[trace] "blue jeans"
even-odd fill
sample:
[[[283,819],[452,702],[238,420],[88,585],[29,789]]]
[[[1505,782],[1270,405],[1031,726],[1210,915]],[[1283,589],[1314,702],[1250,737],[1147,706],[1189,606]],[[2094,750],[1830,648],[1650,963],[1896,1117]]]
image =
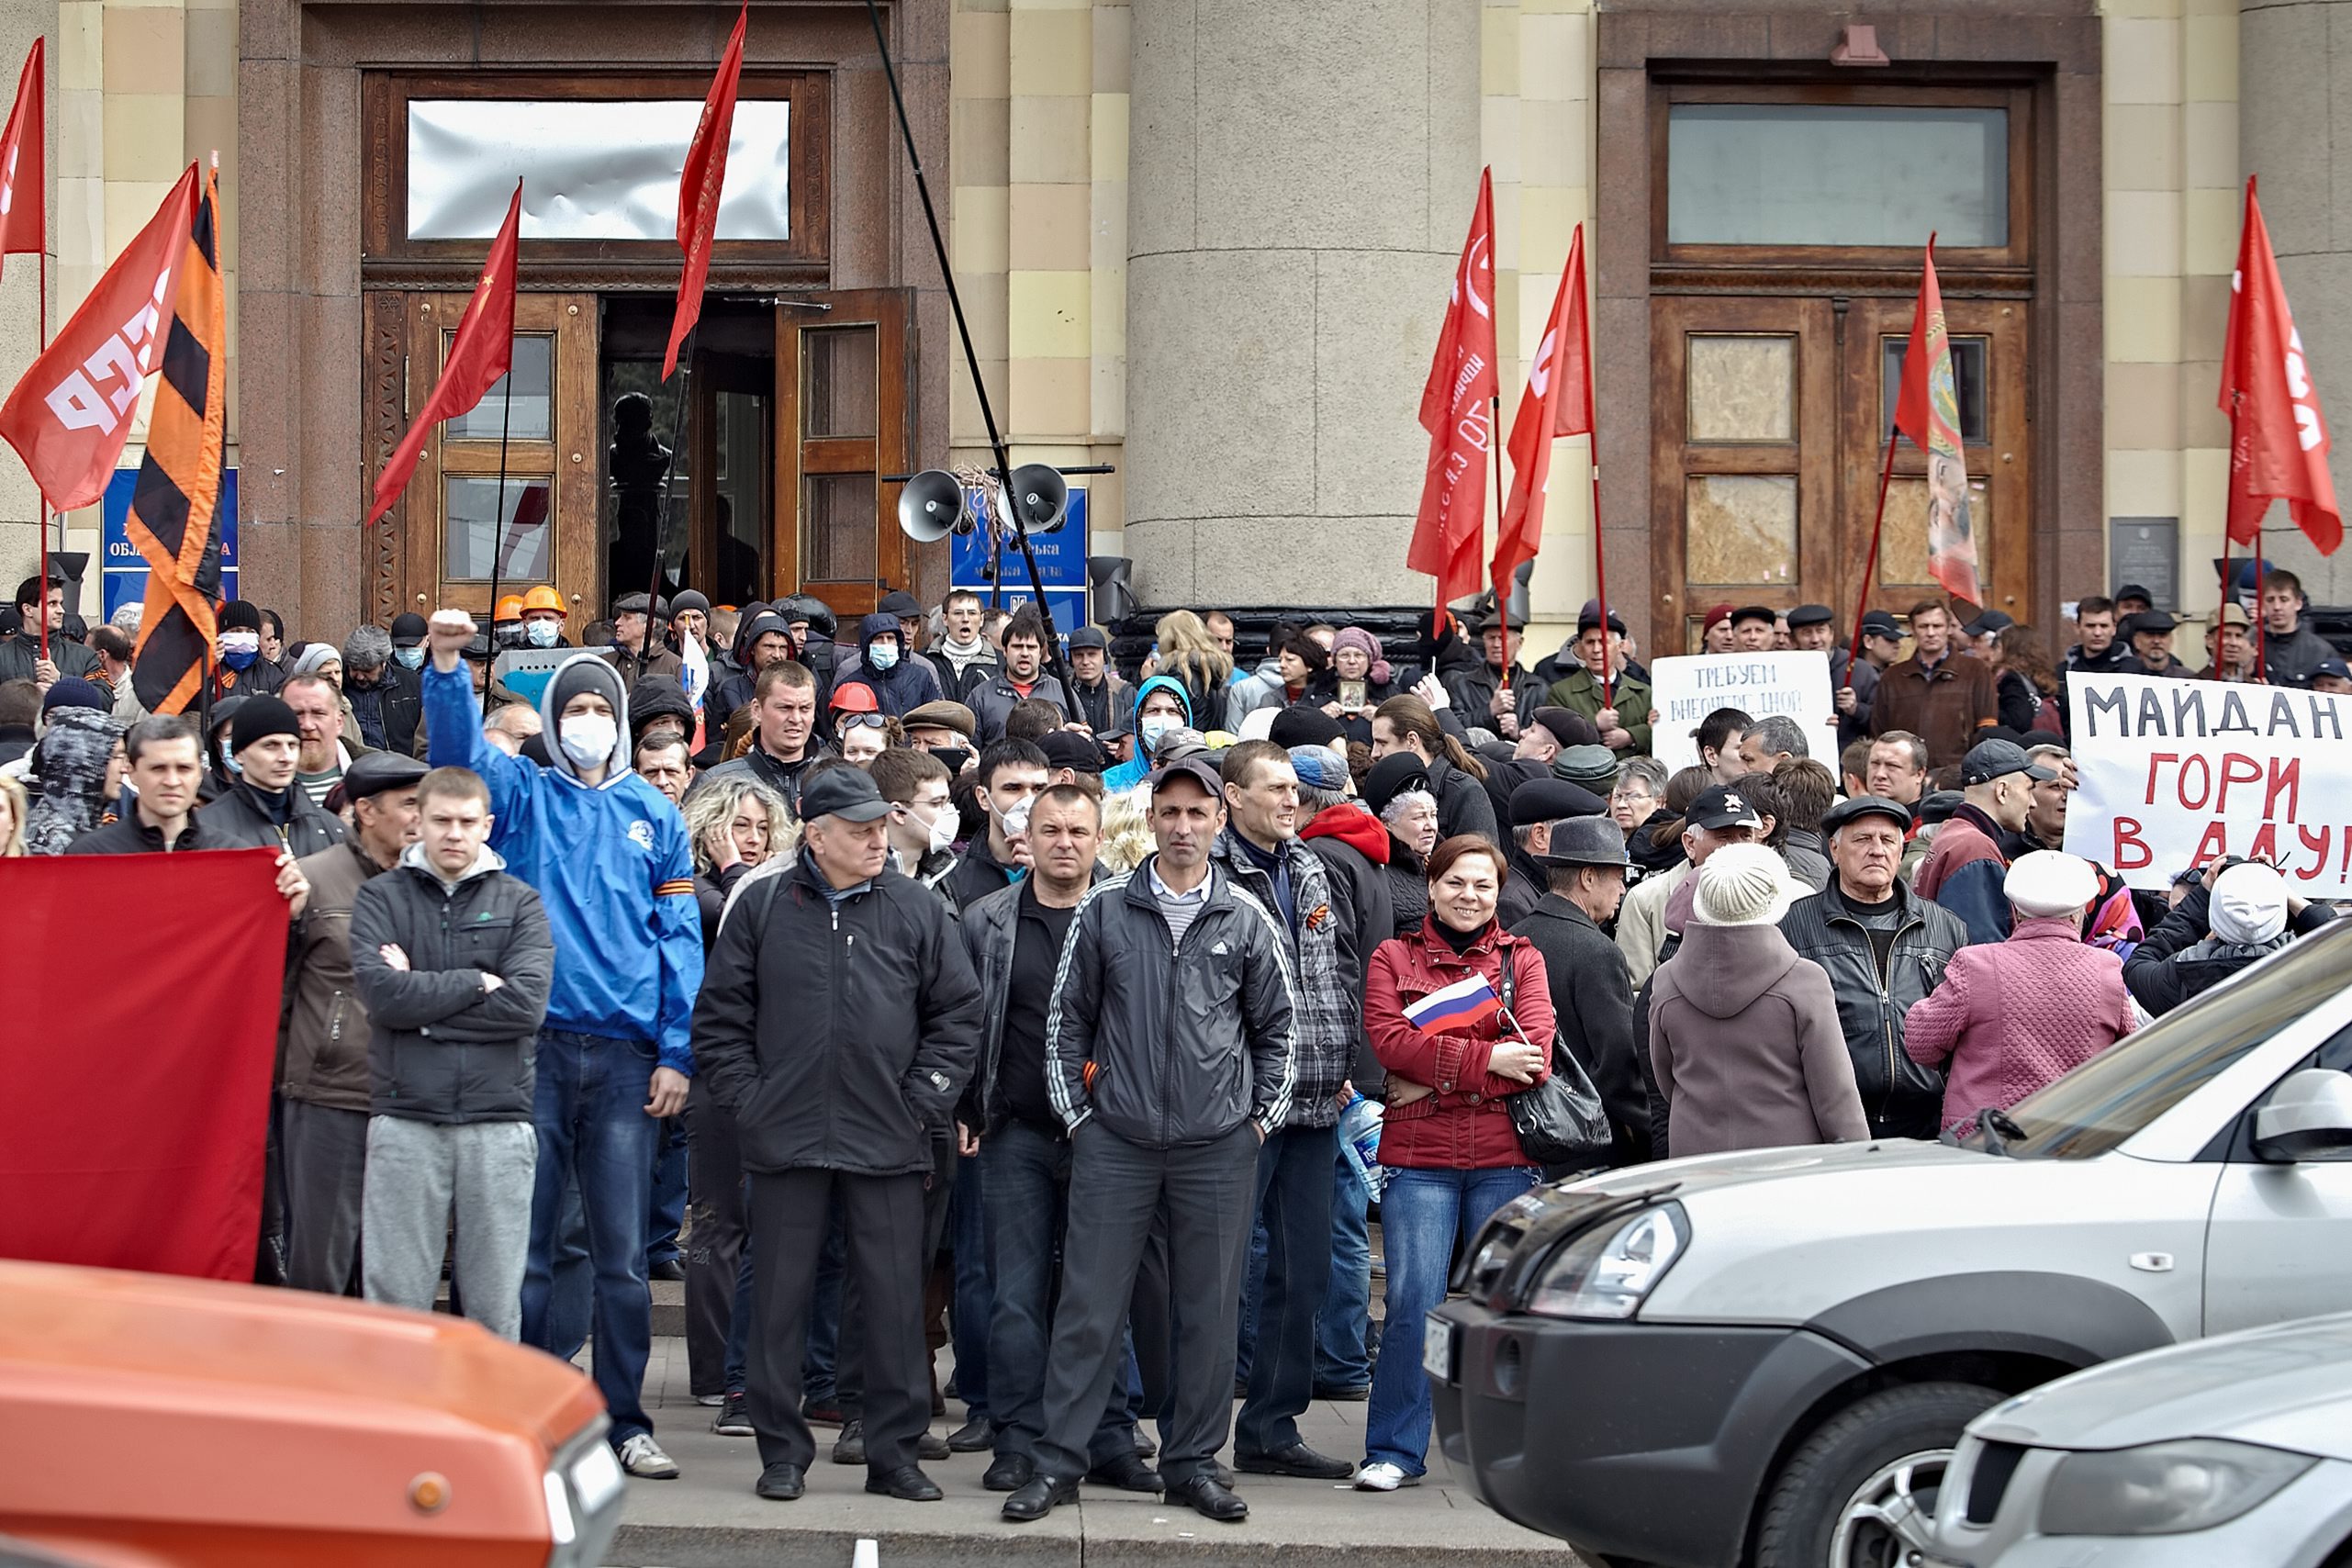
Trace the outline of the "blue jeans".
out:
[[[1392,1462],[1412,1476],[1424,1473],[1432,1418],[1431,1393],[1422,1362],[1425,1316],[1443,1301],[1456,1239],[1472,1236],[1502,1205],[1535,1186],[1539,1174],[1532,1167],[1474,1170],[1394,1168],[1383,1199],[1388,1311],[1367,1415],[1367,1462]]]
[[[1317,1324],[1329,1282],[1333,1238],[1331,1214],[1337,1141],[1335,1129],[1290,1126],[1273,1133],[1260,1149],[1257,1176],[1258,1211],[1267,1236],[1267,1263],[1257,1298],[1256,1329],[1245,1401],[1237,1417],[1233,1436],[1234,1452],[1239,1459],[1281,1451],[1302,1441],[1295,1420],[1311,1404]]]
[[[540,1145],[532,1206],[532,1238],[522,1292],[522,1341],[558,1353],[549,1321],[554,1273],[567,1180],[577,1182],[594,1282],[593,1374],[613,1423],[607,1436],[615,1446],[652,1427],[642,1407],[642,1389],[650,1350],[650,1301],[645,1261],[645,1234],[659,1123],[643,1111],[656,1052],[649,1041],[622,1041],[547,1028],[538,1038],[533,1117]]]
[[[663,1123],[657,1135],[648,1224],[647,1267],[679,1261],[678,1238],[688,1203],[688,1137],[683,1116]]]
[[[953,1286],[950,1316],[957,1393],[973,1419],[991,1415],[988,1389],[989,1346],[992,1311],[991,1272],[988,1262],[982,1161],[977,1157],[958,1157],[951,1203],[950,1232],[953,1259]]]
[[[1337,1157],[1332,1216],[1332,1261],[1330,1280],[1318,1324],[1314,1383],[1319,1391],[1363,1389],[1372,1380],[1372,1362],[1368,1347],[1371,1253],[1368,1223],[1369,1193],[1344,1148]]]

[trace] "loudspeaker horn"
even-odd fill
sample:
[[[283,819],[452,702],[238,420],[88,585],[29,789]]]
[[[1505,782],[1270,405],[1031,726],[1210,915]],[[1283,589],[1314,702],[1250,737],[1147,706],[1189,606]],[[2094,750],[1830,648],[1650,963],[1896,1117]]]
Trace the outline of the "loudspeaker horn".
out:
[[[1136,613],[1140,605],[1131,583],[1133,563],[1125,556],[1088,556],[1086,563],[1087,575],[1092,590],[1092,618],[1099,624],[1114,624]]]
[[[1024,532],[1036,534],[1050,532],[1058,528],[1067,518],[1069,493],[1068,482],[1052,465],[1029,464],[1016,466],[1010,476],[1010,490],[1014,516]]]
[[[976,521],[967,512],[962,484],[953,474],[939,470],[924,470],[907,480],[898,503],[898,517],[902,532],[916,543],[933,543],[955,533],[969,532]]]

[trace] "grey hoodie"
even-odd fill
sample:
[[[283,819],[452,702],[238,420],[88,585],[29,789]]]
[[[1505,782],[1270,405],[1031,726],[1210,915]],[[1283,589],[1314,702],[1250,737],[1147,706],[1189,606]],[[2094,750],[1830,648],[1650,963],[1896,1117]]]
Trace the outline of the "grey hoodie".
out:
[[[577,652],[556,667],[541,694],[540,711],[551,765],[577,781],[581,773],[561,744],[559,716],[566,703],[585,690],[603,694],[610,705],[615,723],[615,741],[606,760],[604,783],[609,784],[629,769],[632,756],[627,694],[619,670],[597,650]]]

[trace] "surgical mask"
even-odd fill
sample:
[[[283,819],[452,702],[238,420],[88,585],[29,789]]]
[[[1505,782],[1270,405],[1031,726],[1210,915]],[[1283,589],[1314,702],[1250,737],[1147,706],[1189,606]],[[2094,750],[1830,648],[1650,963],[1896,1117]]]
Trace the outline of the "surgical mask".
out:
[[[952,848],[959,823],[958,813],[951,801],[934,807],[934,815],[928,825],[928,852],[941,852]]]
[[[997,813],[1003,833],[1008,839],[1025,834],[1031,817],[1035,796],[1025,796],[1010,809]]]
[[[1156,714],[1143,717],[1138,723],[1138,732],[1142,739],[1147,759],[1156,756],[1161,742],[1167,734],[1181,725],[1178,720],[1170,715]]]
[[[567,757],[578,767],[597,767],[608,763],[617,737],[617,722],[608,715],[590,712],[567,716],[559,722],[559,741]]]
[[[260,633],[248,631],[220,633],[218,639],[218,648],[221,663],[230,669],[241,671],[252,666],[258,660],[260,650]]]
[[[411,670],[420,669],[424,662],[426,649],[420,645],[396,648],[394,654],[400,665]]]
[[[868,655],[868,662],[876,670],[885,672],[894,667],[899,660],[899,650],[891,644],[878,644],[870,647]]]
[[[224,751],[221,757],[227,772],[231,777],[241,776],[242,772],[241,764],[234,754]]]
[[[525,639],[532,647],[542,649],[552,648],[557,644],[560,634],[558,627],[554,622],[543,621],[527,622],[524,631]]]

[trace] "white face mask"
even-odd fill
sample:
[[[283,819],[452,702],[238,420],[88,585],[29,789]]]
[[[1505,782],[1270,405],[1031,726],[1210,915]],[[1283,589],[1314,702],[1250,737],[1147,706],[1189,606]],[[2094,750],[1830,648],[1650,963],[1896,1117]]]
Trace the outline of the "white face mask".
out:
[[[952,847],[959,823],[958,816],[951,802],[944,802],[934,808],[934,815],[928,826],[928,852],[946,851]]]
[[[535,621],[528,623],[524,629],[525,639],[532,647],[543,649],[556,646],[560,634],[559,628],[555,622],[544,621]]]
[[[1161,713],[1144,716],[1139,722],[1138,728],[1148,760],[1157,754],[1159,745],[1168,733],[1181,725],[1181,720]]]
[[[1025,796],[1008,810],[997,813],[1002,832],[1007,838],[1018,836],[1025,833],[1029,824],[1036,796]]]
[[[559,741],[567,757],[578,767],[599,767],[609,763],[617,736],[617,724],[614,719],[605,714],[589,712],[571,715],[560,720]]]

